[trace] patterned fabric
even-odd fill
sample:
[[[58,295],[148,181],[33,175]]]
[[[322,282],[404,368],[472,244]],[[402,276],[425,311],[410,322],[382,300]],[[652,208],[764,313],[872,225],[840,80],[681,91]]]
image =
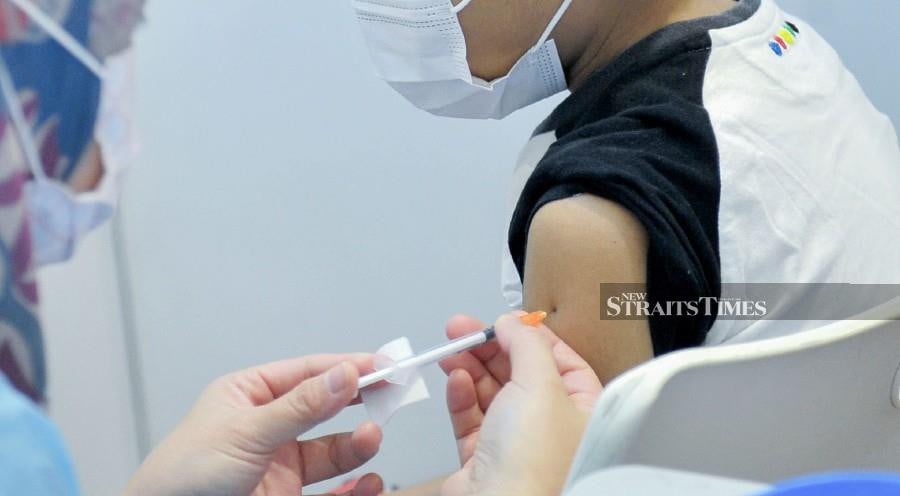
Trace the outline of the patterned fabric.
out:
[[[39,322],[36,315],[37,293],[31,258],[32,250],[29,225],[27,221],[23,188],[29,174],[19,149],[15,131],[4,116],[0,123],[0,370],[14,387],[33,400],[41,401],[44,395],[45,375],[43,344]],[[23,100],[29,121],[33,120],[36,108],[34,92],[28,92]]]
[[[92,144],[100,100],[101,83],[90,71],[6,0],[0,0],[0,52],[10,70],[43,167],[48,177],[67,182],[72,179]],[[9,122],[7,109],[4,104],[0,116],[0,370],[14,387],[36,402],[45,400],[46,370],[41,329],[37,311],[38,299],[30,233],[23,188],[30,175],[14,128]],[[141,20],[143,0],[31,0],[76,39],[102,59],[128,48],[134,26]]]

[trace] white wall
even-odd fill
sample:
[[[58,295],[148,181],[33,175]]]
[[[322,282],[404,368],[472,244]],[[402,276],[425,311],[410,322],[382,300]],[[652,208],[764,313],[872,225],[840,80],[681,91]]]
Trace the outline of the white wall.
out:
[[[44,325],[46,350],[49,367],[48,394],[50,413],[59,426],[73,456],[84,494],[97,496],[117,494],[139,463],[135,417],[132,406],[119,286],[111,227],[106,226],[86,239],[71,262],[42,270],[39,275],[42,320]]]
[[[410,335],[415,347],[424,348],[443,340],[443,322],[455,312],[468,312],[491,320],[504,309],[498,289],[499,258],[506,229],[503,217],[505,183],[518,149],[548,107],[536,108],[503,124],[438,120],[412,108],[373,75],[349,2],[305,2],[274,0],[261,5],[238,0],[199,0],[190,2],[150,2],[149,23],[138,40],[140,116],[144,152],[128,188],[124,212],[129,254],[133,263],[137,321],[143,347],[152,440],[158,440],[176,423],[208,380],[229,370],[284,357],[316,352],[373,350],[399,335]],[[456,455],[444,409],[442,375],[435,367],[429,374],[436,399],[403,412],[388,428],[382,455],[367,468],[380,470],[390,483],[410,484],[452,469]],[[345,428],[361,418],[361,413],[343,416],[335,425]]]
[[[491,319],[504,309],[498,290],[498,261],[506,229],[504,214],[506,180],[519,148],[551,106],[549,102],[500,123],[441,120],[416,111],[374,77],[348,2],[206,0],[180,1],[155,0],[148,3],[148,23],[136,41],[139,60],[139,116],[144,152],[128,186],[122,215],[136,322],[149,423],[132,417],[121,316],[107,308],[116,300],[109,233],[93,238],[75,267],[56,269],[42,278],[51,365],[53,411],[71,444],[88,495],[115,494],[134,465],[142,425],[154,443],[176,424],[207,381],[227,371],[279,358],[323,351],[371,350],[400,335],[408,335],[419,349],[441,340],[444,320],[456,311]],[[860,2],[787,0],[783,5],[810,21],[834,41],[877,104],[899,120],[896,64],[886,63],[884,48],[900,46],[900,34],[892,29],[900,18],[900,4],[893,0]],[[410,484],[452,469],[456,458],[444,409],[442,374],[434,368],[427,374],[435,399],[401,412],[388,429],[382,454],[366,468],[380,471],[390,483]],[[325,428],[347,428],[363,417],[359,411],[346,414]]]

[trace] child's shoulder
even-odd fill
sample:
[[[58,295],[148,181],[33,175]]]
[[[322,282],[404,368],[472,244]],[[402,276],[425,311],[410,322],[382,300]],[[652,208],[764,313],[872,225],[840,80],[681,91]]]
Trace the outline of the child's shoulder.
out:
[[[722,14],[672,24],[641,40],[594,74],[565,100],[538,129],[538,134],[552,130],[561,138],[570,132],[592,126],[604,129],[603,121],[618,129],[622,122],[638,121],[647,127],[670,126],[699,128],[712,120],[731,117],[752,125],[757,116],[764,121],[780,109],[796,108],[824,98],[843,99],[841,86],[852,79],[834,50],[805,23],[784,13],[772,0],[742,0],[732,9]]]

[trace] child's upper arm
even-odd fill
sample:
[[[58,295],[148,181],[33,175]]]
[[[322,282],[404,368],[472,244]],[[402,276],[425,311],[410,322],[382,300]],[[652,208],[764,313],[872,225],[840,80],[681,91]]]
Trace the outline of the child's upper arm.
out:
[[[646,284],[648,242],[645,228],[632,214],[616,203],[591,195],[581,195],[546,204],[535,214],[529,230],[524,277],[525,307],[530,310],[545,310],[549,312],[547,325],[585,359],[594,369],[604,384],[628,369],[653,357],[653,347],[648,320],[612,320],[608,318],[603,283],[629,283]]]

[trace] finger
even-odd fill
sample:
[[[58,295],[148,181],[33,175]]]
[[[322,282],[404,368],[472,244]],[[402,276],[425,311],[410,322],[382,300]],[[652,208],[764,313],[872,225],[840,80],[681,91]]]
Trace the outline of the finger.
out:
[[[590,365],[564,341],[560,338],[546,325],[535,326],[535,332],[547,338],[552,345],[553,353],[559,374],[562,378],[567,394],[581,411],[588,413],[592,411],[597,399],[603,388],[599,379]]]
[[[464,336],[483,329],[487,326],[479,320],[469,316],[463,315],[454,315],[447,321],[446,328],[446,334],[448,338],[453,339]]]
[[[337,414],[353,400],[357,392],[357,385],[359,374],[357,368],[349,363],[341,362],[323,374],[304,381],[298,386],[270,403],[257,407],[251,411],[251,419],[258,428],[259,442],[269,449],[274,449],[295,439],[312,428]]]
[[[441,486],[439,494],[456,495],[462,495],[477,494],[473,487],[473,484],[479,484],[480,481],[472,481],[472,470],[465,469],[459,470],[447,478]]]
[[[590,365],[576,352],[570,347],[549,328],[545,325],[540,325],[533,328],[534,332],[544,337],[552,345],[553,355],[557,368],[558,373],[562,378],[567,394],[581,411],[588,413],[592,411],[597,399],[603,388],[601,383]]]
[[[481,361],[475,357],[471,352],[466,351],[451,356],[440,361],[439,365],[444,372],[448,375],[454,370],[459,369],[467,370],[474,377],[479,377],[483,375],[489,374],[489,372]]]
[[[591,412],[603,388],[598,376],[587,362],[563,341],[559,340],[553,347],[553,354],[557,364],[557,368],[561,376],[568,395],[580,410],[586,413]]]
[[[479,405],[474,383],[467,372],[461,369],[453,372],[449,378],[447,388],[447,403],[455,438],[456,438],[460,465],[464,465],[474,453],[477,443],[477,437],[484,419],[484,412]]]
[[[509,365],[508,358],[500,349],[496,342],[492,341],[478,347],[470,352],[473,356],[483,363],[486,368],[494,375],[501,384],[509,381]],[[467,316],[458,315],[451,318],[448,322],[446,332],[448,338],[452,340],[483,330],[488,326],[478,320]]]
[[[472,351],[473,355],[482,360],[486,368],[499,384],[504,384],[510,381],[511,369],[509,355],[503,351],[496,341],[492,341]]]
[[[298,442],[303,464],[303,485],[311,484],[332,478],[354,470],[368,461],[377,454],[382,440],[382,430],[373,422],[368,422],[358,427],[353,433],[343,433],[325,436],[316,439]]]
[[[344,486],[340,489],[342,492],[338,494],[332,493],[317,495],[320,496],[376,496],[383,493],[383,480],[378,474],[370,473],[353,482],[353,487],[348,491],[342,491]]]
[[[487,326],[479,320],[474,318],[462,315],[457,315],[448,320],[446,327],[446,335],[448,339],[453,340],[484,330]],[[496,354],[499,349],[495,343],[488,343],[477,348],[473,353],[476,358],[483,362],[490,360]]]
[[[373,362],[374,355],[366,353],[358,354],[326,354],[301,357],[275,362],[241,371],[226,377],[229,382],[239,387],[255,405],[265,404],[291,391],[305,380],[323,373],[340,363],[345,362],[353,364],[357,369],[359,374],[364,374],[374,370]]]
[[[456,339],[484,330],[487,326],[479,320],[474,318],[462,315],[457,315],[448,320],[446,327],[446,336],[451,340]],[[479,347],[473,352],[474,356],[483,362],[485,362],[492,358],[498,350],[498,348],[495,343],[488,343]]]
[[[491,341],[465,354],[458,355],[447,360],[445,371],[448,373],[456,368],[465,368],[473,377],[477,384],[481,383],[483,377],[482,368],[491,374],[498,385],[501,386],[509,381],[509,365],[508,356],[500,350],[499,346],[495,341]],[[456,339],[482,330],[486,328],[485,324],[478,320],[467,316],[458,315],[449,320],[447,326],[447,338]],[[478,387],[485,389],[486,397],[481,398],[483,406],[488,405],[499,388],[485,388],[483,384]],[[475,358],[481,365],[479,366],[470,358]]]
[[[551,340],[544,334],[536,331],[534,327],[530,327],[523,324],[513,315],[507,315],[500,318],[495,325],[498,341],[503,349],[509,353],[511,365],[511,379],[518,384],[526,389],[548,386],[563,386],[562,382],[553,353],[553,346]]]
[[[382,493],[384,489],[383,480],[378,474],[370,473],[361,478],[357,483],[357,484],[352,491],[352,496],[377,496]]]
[[[505,353],[500,353],[500,349],[496,342],[490,342],[471,351],[458,354],[441,361],[440,366],[448,376],[453,370],[460,369],[466,370],[475,382],[479,405],[486,410],[502,387],[509,379],[509,367],[508,358]],[[486,324],[476,319],[462,315],[458,315],[449,319],[446,328],[447,338],[456,339],[484,329]]]
[[[440,364],[443,370],[449,375],[455,370],[465,370],[471,377],[474,382],[479,404],[482,410],[486,410],[503,386],[480,361],[468,352],[464,352],[442,361]]]

